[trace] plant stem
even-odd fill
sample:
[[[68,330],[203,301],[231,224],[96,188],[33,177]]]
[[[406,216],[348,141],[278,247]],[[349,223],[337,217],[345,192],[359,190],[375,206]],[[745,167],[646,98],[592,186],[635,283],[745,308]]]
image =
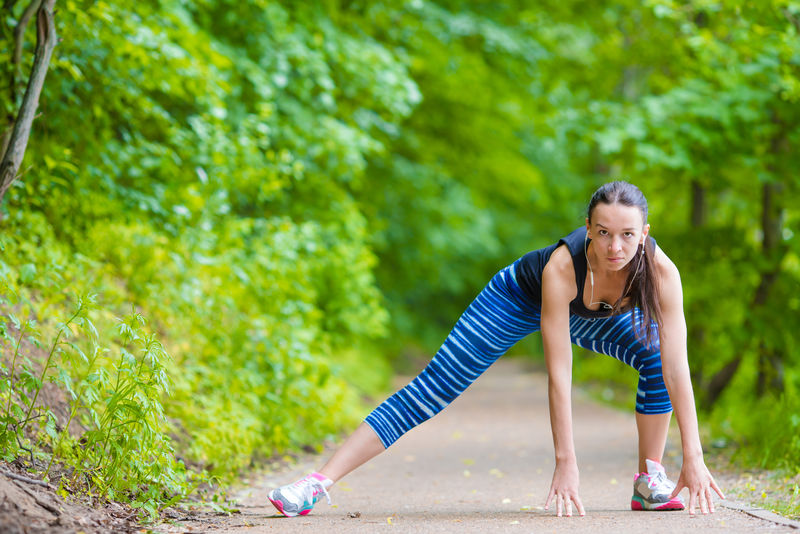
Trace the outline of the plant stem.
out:
[[[29,406],[26,416],[26,424],[29,419],[44,383],[45,377],[51,363],[53,354],[59,343],[60,338],[65,330],[79,314],[82,310],[83,306],[81,304],[78,309],[70,318],[67,322],[62,325],[57,334],[49,353],[43,369],[39,385],[36,389],[33,400]],[[24,423],[19,430],[22,431],[24,427]]]
[[[53,463],[57,456],[58,445],[60,445],[64,434],[69,432],[70,425],[80,406],[80,393],[78,392],[71,408],[70,415],[63,430],[59,435],[58,440],[54,446],[53,454],[52,454],[46,470],[44,474],[45,478],[48,475]],[[98,354],[97,347],[95,347],[93,358],[89,364],[85,374],[79,382],[80,385],[85,382],[92,371],[97,360]]]
[[[8,421],[10,417],[11,400],[13,395],[13,386],[15,367],[15,363],[20,349],[21,343],[27,324],[28,323],[22,324],[12,361],[10,372],[10,387],[8,400],[6,410],[6,421],[4,429],[4,434],[8,428]]]

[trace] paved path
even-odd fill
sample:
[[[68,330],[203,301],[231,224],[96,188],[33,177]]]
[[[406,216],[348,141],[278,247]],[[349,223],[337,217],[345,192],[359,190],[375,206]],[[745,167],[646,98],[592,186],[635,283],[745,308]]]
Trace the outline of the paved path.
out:
[[[553,454],[548,417],[545,375],[525,371],[516,360],[501,360],[441,414],[405,436],[387,451],[340,482],[330,490],[334,505],[321,501],[309,517],[289,518],[278,517],[266,498],[267,489],[293,480],[322,465],[322,458],[294,470],[262,479],[239,493],[241,513],[231,517],[185,522],[168,529],[173,532],[278,533],[383,532],[445,533],[559,533],[563,532],[675,534],[683,532],[760,533],[800,532],[720,506],[714,515],[692,517],[686,512],[633,512],[629,510],[633,474],[637,468],[634,416],[594,403],[577,391],[574,400],[574,420],[576,447],[581,475],[581,496],[587,513],[585,517],[558,518],[542,509],[553,470]],[[667,470],[676,478],[679,467],[679,443],[668,443]]]

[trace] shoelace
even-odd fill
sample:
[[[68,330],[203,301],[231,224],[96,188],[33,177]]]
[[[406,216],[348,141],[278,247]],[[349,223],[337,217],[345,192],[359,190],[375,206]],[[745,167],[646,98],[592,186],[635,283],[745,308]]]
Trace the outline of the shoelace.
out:
[[[674,485],[671,481],[667,479],[665,473],[659,471],[653,474],[648,474],[647,478],[648,480],[647,484],[649,489],[655,489],[659,484],[663,484],[666,488],[670,489],[674,489]]]
[[[329,505],[333,504],[327,490],[322,482],[312,477],[308,477],[301,480],[294,484],[302,493],[302,497],[306,500],[313,503],[315,494],[315,488],[319,488],[326,498]]]

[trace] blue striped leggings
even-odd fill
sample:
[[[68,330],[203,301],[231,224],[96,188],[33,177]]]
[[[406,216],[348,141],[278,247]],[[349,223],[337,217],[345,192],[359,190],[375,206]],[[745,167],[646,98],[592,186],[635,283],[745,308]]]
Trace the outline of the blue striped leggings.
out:
[[[435,356],[422,372],[406,386],[392,395],[367,416],[365,422],[376,432],[386,449],[405,433],[438,413],[458,396],[515,343],[527,335],[540,329],[540,307],[530,302],[515,280],[515,263],[497,273],[461,316]],[[575,315],[570,316],[570,336],[574,344],[615,358],[636,369],[640,375],[636,400],[636,411],[645,414],[669,413],[672,408],[662,375],[659,343],[655,341],[649,348],[634,334],[630,314],[636,312],[638,321],[641,314],[637,308],[621,315],[599,318],[586,318]]]

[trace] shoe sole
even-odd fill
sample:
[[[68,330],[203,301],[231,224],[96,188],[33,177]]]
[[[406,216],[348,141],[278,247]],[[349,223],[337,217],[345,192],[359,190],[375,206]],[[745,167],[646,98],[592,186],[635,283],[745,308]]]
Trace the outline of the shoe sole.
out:
[[[268,499],[277,510],[283,515],[287,517],[293,517],[292,515],[286,512],[283,508],[283,504],[282,502],[277,500],[273,500],[271,491],[269,495],[268,494]]]
[[[290,517],[303,516],[307,515],[311,512],[313,507],[306,508],[297,513],[288,512],[284,509],[282,501],[273,499],[273,494],[271,490],[268,495],[268,499],[272,504],[280,513],[286,517]]]
[[[685,508],[683,503],[677,499],[673,499],[666,503],[654,504],[647,503],[644,499],[638,496],[634,495],[631,501],[631,509],[635,511],[677,511],[682,510]]]

